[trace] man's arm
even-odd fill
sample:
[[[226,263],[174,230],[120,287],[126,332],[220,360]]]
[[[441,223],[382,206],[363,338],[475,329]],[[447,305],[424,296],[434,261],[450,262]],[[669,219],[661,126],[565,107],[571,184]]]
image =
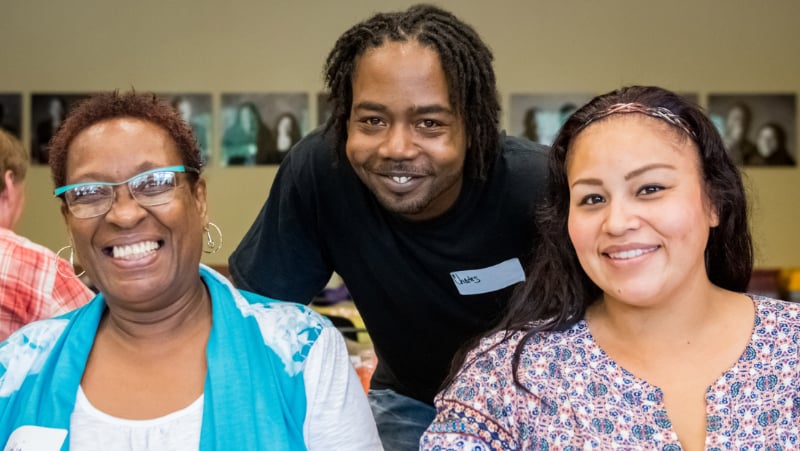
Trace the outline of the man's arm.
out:
[[[316,225],[324,222],[318,216],[315,182],[308,167],[312,163],[308,157],[309,152],[302,152],[302,146],[322,145],[322,140],[307,139],[300,142],[287,156],[281,166],[265,203],[253,224],[229,259],[229,270],[235,285],[239,288],[276,299],[303,303],[307,304],[322,290],[330,278],[333,270],[323,254],[323,244]]]

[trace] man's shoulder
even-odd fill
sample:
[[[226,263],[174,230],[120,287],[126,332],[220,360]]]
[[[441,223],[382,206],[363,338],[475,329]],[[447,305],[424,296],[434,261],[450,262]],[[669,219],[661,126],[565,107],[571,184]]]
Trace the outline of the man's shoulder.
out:
[[[550,151],[550,147],[537,143],[533,142],[527,139],[503,134],[501,138],[501,150],[504,157],[513,161],[523,163],[523,162],[536,163],[544,162]]]
[[[319,127],[308,134],[295,144],[289,152],[284,160],[290,164],[300,167],[305,166],[312,162],[319,164],[330,164],[335,163],[337,159],[337,155],[332,143],[326,137],[325,132],[323,127]]]
[[[18,259],[38,265],[44,264],[46,262],[56,260],[56,254],[50,249],[23,236],[19,235],[8,229],[0,228],[0,248],[2,253],[8,256],[13,256]]]
[[[7,247],[11,246],[14,247],[24,247],[26,248],[31,247],[37,249],[41,246],[31,241],[27,238],[23,236],[17,234],[12,230],[0,227],[0,243]]]
[[[544,194],[546,187],[549,147],[526,139],[503,134],[501,138],[501,151],[491,177],[495,177],[497,187],[502,191],[502,195],[508,200],[510,195],[517,200],[511,204],[520,204],[537,203]]]
[[[335,148],[326,135],[323,126],[311,132],[295,144],[281,163],[280,171],[281,179],[291,180],[307,188],[313,185],[319,185],[323,191],[328,187],[337,186],[342,182],[342,176],[347,172],[349,165],[344,159],[340,158]]]

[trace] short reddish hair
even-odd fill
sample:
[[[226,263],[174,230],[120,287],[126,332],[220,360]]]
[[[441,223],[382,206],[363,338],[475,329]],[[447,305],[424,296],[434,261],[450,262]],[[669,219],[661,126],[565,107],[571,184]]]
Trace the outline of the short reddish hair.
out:
[[[175,143],[181,154],[183,165],[202,170],[202,163],[199,147],[190,125],[185,122],[173,107],[153,93],[138,93],[134,91],[123,93],[115,91],[93,95],[79,103],[69,111],[65,120],[50,142],[49,162],[55,187],[66,185],[66,164],[69,146],[76,136],[89,127],[105,120],[124,117],[138,118],[154,124],[165,130]]]

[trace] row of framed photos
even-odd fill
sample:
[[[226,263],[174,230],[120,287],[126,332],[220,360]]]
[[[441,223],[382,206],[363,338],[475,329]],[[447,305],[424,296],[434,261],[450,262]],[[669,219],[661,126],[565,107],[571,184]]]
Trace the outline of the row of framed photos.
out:
[[[317,113],[315,120],[310,117],[309,93],[221,93],[219,115],[213,113],[211,93],[164,93],[159,95],[176,108],[193,129],[207,165],[238,166],[279,164],[290,147],[312,129],[325,122],[329,114],[325,93],[316,93]],[[711,94],[707,95],[705,110],[723,137],[728,150],[737,163],[746,166],[795,166],[797,159],[797,110],[795,94],[754,94]],[[550,144],[566,118],[595,95],[588,93],[543,94],[524,94],[510,95],[508,133],[544,144]],[[30,143],[31,159],[34,164],[47,164],[47,143],[71,106],[89,94],[82,93],[33,93],[30,98]],[[0,93],[0,127],[20,136],[22,127],[22,93]],[[698,93],[681,94],[691,102],[702,105]],[[215,138],[213,125],[216,120],[220,121],[221,136]],[[214,149],[220,149],[218,156]]]
[[[798,159],[797,146],[797,110],[795,94],[753,94],[708,94],[704,109],[721,135],[729,153],[738,164],[745,166],[795,166]],[[509,133],[545,144],[551,144],[564,121],[577,109],[595,96],[588,93],[573,93],[564,95],[542,94],[511,94]],[[695,104],[703,106],[697,93],[682,93],[682,97]]]
[[[158,93],[160,97],[173,106],[192,127],[206,165],[235,166],[279,164],[288,150],[304,135],[327,119],[326,95],[318,94],[318,117],[313,126],[309,114],[309,95],[305,93],[227,93],[221,95],[220,111],[217,116],[212,109],[212,93]],[[82,99],[87,97],[90,93],[33,93],[30,98],[30,144],[31,160],[33,164],[47,165],[49,140],[60,125],[69,109]],[[0,126],[21,138],[22,95],[15,93],[0,93]],[[214,123],[217,119],[221,124],[221,136],[217,137],[218,146],[214,145]],[[214,154],[217,147],[222,151],[218,155]]]

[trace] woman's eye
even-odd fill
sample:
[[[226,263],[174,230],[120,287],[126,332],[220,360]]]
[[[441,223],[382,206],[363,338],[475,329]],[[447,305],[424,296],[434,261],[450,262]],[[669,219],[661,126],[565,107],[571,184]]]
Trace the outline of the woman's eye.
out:
[[[73,203],[77,203],[88,204],[101,201],[108,197],[110,193],[105,187],[93,185],[89,185],[73,189],[69,194]]]
[[[383,121],[380,118],[376,117],[369,117],[364,120],[364,121],[367,125],[374,126],[378,126],[382,125]]]
[[[660,191],[664,189],[664,187],[657,185],[647,185],[640,188],[639,193],[640,194],[646,195],[653,194]]]
[[[79,189],[75,189],[69,194],[73,203],[89,204],[100,201],[108,197],[108,192],[105,190],[88,187]]]
[[[592,205],[604,202],[604,198],[602,196],[595,194],[592,194],[585,196],[581,199],[580,204],[581,205]]]
[[[420,126],[423,128],[432,128],[437,126],[440,125],[439,122],[431,119],[425,119],[420,122]]]
[[[132,184],[133,189],[137,194],[144,195],[152,195],[159,194],[174,187],[174,173],[169,172],[151,174],[146,177],[139,180],[135,180]]]

